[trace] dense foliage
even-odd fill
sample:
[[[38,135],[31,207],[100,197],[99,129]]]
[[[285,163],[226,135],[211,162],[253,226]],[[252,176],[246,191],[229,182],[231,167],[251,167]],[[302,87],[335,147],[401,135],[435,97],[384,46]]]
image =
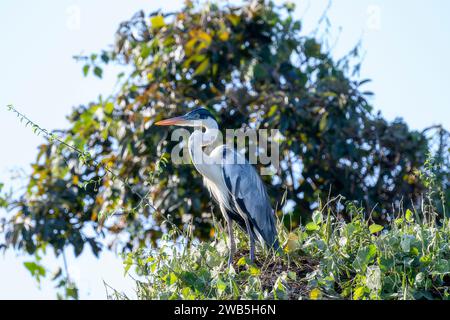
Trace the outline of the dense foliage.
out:
[[[4,195],[2,191],[3,191],[4,185],[4,184],[0,182],[0,208],[3,208],[7,207],[8,204],[7,195]]]
[[[260,252],[255,263],[251,263],[248,259],[246,237],[240,237],[238,254],[232,267],[227,267],[227,251],[223,231],[217,234],[212,242],[204,242],[186,246],[181,245],[173,247],[178,238],[175,231],[164,236],[161,247],[154,250],[141,250],[127,255],[124,261],[126,272],[135,271],[141,280],[136,281],[137,299],[356,299],[446,299],[450,299],[450,220],[446,218],[439,221],[437,211],[412,211],[408,209],[404,214],[398,214],[395,219],[385,226],[368,222],[364,210],[348,202],[345,210],[353,217],[348,222],[338,218],[332,208],[333,202],[343,200],[338,197],[313,213],[313,221],[290,232],[281,226],[280,235],[284,241],[284,256],[275,256],[267,252]],[[118,299],[133,298],[114,290],[109,292],[109,298]]]
[[[173,13],[154,12],[147,17],[142,11],[120,25],[114,47],[88,57],[77,57],[83,64],[83,72],[101,78],[106,65],[118,65],[124,68],[117,78],[117,88],[112,95],[73,109],[69,116],[70,128],[53,132],[65,143],[55,143],[53,134],[40,146],[25,195],[10,204],[12,216],[2,224],[5,231],[5,245],[33,254],[50,247],[59,255],[68,247],[72,247],[78,256],[88,244],[96,256],[102,248],[99,240],[106,235],[114,236],[124,250],[155,246],[158,239],[174,225],[181,229],[191,225],[193,234],[197,239],[209,239],[212,234],[212,202],[193,166],[175,166],[169,161],[163,161],[163,171],[158,160],[173,147],[166,130],[152,126],[155,121],[185,112],[195,106],[205,106],[216,115],[221,128],[238,128],[250,123],[255,128],[279,128],[283,138],[280,146],[281,168],[273,177],[265,177],[274,206],[284,195],[291,208],[283,220],[288,228],[298,227],[301,219],[308,220],[319,199],[341,195],[358,201],[380,225],[392,214],[392,207],[399,207],[402,199],[410,199],[402,204],[407,208],[419,202],[426,186],[419,174],[431,149],[425,132],[411,131],[401,119],[390,123],[374,112],[362,87],[366,82],[350,77],[350,65],[358,53],[356,49],[340,60],[335,60],[316,35],[302,35],[301,22],[293,19],[293,5],[277,6],[270,2],[252,1],[238,7],[210,4],[195,6],[188,0],[182,10]],[[441,165],[434,168],[441,192],[435,199],[449,198],[448,134],[442,129],[438,149]]]

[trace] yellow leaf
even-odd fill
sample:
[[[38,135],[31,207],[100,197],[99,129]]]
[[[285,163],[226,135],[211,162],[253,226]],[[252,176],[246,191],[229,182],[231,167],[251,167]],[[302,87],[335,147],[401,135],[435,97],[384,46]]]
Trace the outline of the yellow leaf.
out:
[[[105,111],[107,114],[111,114],[114,109],[114,104],[111,102],[107,102],[105,105]]]
[[[365,288],[363,287],[359,287],[354,291],[353,296],[353,300],[361,300],[359,299],[363,298],[365,292]]]
[[[76,175],[74,175],[72,179],[73,186],[74,185],[78,185],[79,181],[79,177]]]
[[[162,27],[166,25],[165,24],[163,16],[159,15],[152,17],[150,19],[152,27],[152,28],[157,29]]]
[[[234,14],[231,14],[227,16],[228,20],[230,20],[230,22],[234,25],[232,26],[236,26],[238,25],[240,21],[240,17]]]
[[[218,36],[221,41],[227,41],[229,38],[229,32],[225,31],[221,31],[223,32],[220,32]]]
[[[319,128],[319,129],[322,133],[326,128],[328,123],[328,113],[325,113],[322,117],[320,121]]]
[[[203,31],[198,31],[197,35],[198,37],[199,38],[205,42],[206,42],[209,47],[209,43],[210,44],[212,40],[211,36],[207,33]]]
[[[198,54],[200,55],[196,55],[192,57],[194,61],[199,62],[201,62],[205,60],[206,59],[206,55],[202,54]]]
[[[197,39],[195,38],[193,38],[189,40],[185,45],[185,51],[187,55],[190,55],[192,53],[194,46],[197,42]]]
[[[96,199],[96,203],[100,205],[102,205],[105,201],[103,197],[99,196],[97,196]]]
[[[256,268],[258,267],[250,266],[249,270],[251,275],[253,276],[257,276],[260,275],[260,269]]]
[[[177,15],[177,19],[181,21],[184,20],[185,20],[185,14],[184,13],[180,13]]]
[[[317,288],[313,288],[315,289],[311,290],[310,295],[310,299],[315,300],[320,299],[322,295],[321,291]]]
[[[191,58],[186,59],[183,64],[183,68],[188,68],[192,62],[194,57],[189,57]]]
[[[202,74],[208,69],[209,65],[209,59],[207,58],[200,63],[200,64],[196,69],[193,75],[194,76]]]

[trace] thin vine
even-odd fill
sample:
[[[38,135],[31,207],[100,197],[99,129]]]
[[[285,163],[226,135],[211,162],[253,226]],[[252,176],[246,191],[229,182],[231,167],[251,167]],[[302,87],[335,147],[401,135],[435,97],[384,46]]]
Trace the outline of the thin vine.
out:
[[[119,213],[115,212],[111,214],[104,214],[99,216],[99,221],[109,216],[125,215],[136,212],[144,206],[148,206],[156,213],[162,216],[165,222],[169,223],[173,228],[181,234],[183,234],[182,230],[163,214],[155,208],[155,207],[149,200],[150,189],[145,195],[140,194],[134,187],[127,182],[127,179],[124,179],[113,172],[109,166],[105,165],[94,159],[88,151],[82,150],[74,146],[69,144],[60,138],[59,136],[40,126],[10,104],[6,106],[7,110],[15,114],[21,123],[25,122],[25,127],[31,126],[32,130],[36,135],[40,136],[41,134],[48,139],[51,144],[57,143],[77,153],[80,162],[85,165],[93,165],[98,168],[102,168],[107,174],[111,175],[112,179],[119,181],[141,200],[139,202],[130,212],[124,213]],[[153,183],[154,179],[161,174],[168,161],[164,153],[155,163],[155,169],[150,178],[151,183]],[[97,184],[98,180],[93,182]],[[83,186],[86,187],[89,182]]]

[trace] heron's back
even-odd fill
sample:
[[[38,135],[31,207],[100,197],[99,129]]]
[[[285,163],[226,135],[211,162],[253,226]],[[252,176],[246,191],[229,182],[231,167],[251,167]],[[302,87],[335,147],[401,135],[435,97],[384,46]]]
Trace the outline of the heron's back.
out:
[[[279,246],[277,236],[274,213],[267,193],[264,184],[254,168],[254,167],[232,149],[226,146],[219,146],[210,155],[216,159],[220,156],[221,159],[222,179],[218,179],[218,184],[206,182],[213,195],[219,202],[223,202],[229,216],[236,221],[245,231],[245,222],[243,218],[247,218],[251,226],[251,230],[258,239],[263,243],[278,250]]]

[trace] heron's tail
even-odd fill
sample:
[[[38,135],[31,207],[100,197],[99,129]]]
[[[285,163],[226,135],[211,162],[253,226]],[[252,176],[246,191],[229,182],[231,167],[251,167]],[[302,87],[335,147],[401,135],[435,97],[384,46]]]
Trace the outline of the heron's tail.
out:
[[[261,235],[264,242],[267,246],[269,248],[277,253],[281,253],[283,251],[282,250],[279,243],[278,237],[277,230],[274,217],[270,214],[267,224],[266,223],[267,228],[263,228],[263,233]]]

